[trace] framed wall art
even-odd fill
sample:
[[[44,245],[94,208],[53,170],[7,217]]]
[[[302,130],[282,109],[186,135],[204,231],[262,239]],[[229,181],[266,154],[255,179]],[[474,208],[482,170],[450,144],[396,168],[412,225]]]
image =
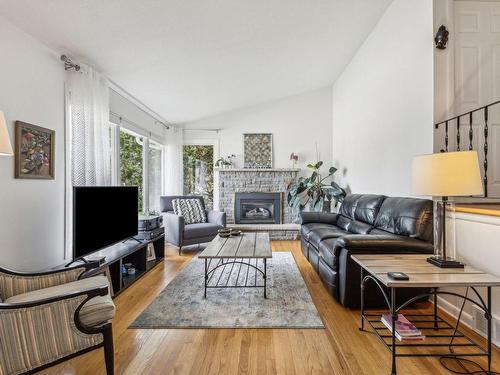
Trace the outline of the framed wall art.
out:
[[[16,121],[15,128],[15,178],[24,179],[55,179],[55,131],[20,121]]]
[[[269,133],[248,133],[244,135],[244,168],[273,168],[273,135]]]

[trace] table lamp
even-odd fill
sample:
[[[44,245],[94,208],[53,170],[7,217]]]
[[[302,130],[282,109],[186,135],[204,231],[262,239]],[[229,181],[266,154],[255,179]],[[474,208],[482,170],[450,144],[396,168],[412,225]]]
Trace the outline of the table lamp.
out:
[[[441,197],[440,203],[441,207],[440,215],[436,218],[441,221],[441,241],[435,241],[435,255],[427,259],[427,261],[441,268],[462,268],[465,266],[453,258],[447,256],[446,249],[446,213],[449,202],[448,198],[454,196],[460,196],[483,195],[483,188],[479,166],[478,156],[476,151],[460,151],[458,152],[451,152],[421,155],[414,157],[412,165],[412,194],[426,196],[437,196]]]
[[[7,125],[5,119],[4,114],[1,110],[0,113],[0,156],[9,156],[13,155],[13,152],[7,128]]]

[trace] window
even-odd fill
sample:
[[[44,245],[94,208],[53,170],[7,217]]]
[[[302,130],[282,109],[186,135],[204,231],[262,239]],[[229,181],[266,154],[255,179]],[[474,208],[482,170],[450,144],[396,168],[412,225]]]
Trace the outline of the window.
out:
[[[144,212],[146,208],[144,204],[144,138],[128,130],[121,128],[120,131],[120,170],[121,186],[139,186],[139,212]]]
[[[213,206],[213,171],[214,149],[214,145],[183,145],[183,164],[184,194],[186,195],[190,194],[203,195],[205,202],[205,204],[210,210]]]
[[[162,170],[163,148],[160,144],[150,140],[148,144],[148,166],[149,170],[148,174],[148,208],[149,212],[160,213],[160,197],[162,194]]]

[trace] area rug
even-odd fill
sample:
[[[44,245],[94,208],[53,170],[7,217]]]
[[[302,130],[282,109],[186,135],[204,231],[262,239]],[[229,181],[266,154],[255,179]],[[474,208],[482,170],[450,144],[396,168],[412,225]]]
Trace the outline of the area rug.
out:
[[[257,288],[207,289],[207,299],[203,298],[204,261],[196,257],[184,268],[180,272],[160,294],[132,324],[129,328],[153,329],[166,328],[325,328],[314,304],[292,254],[288,252],[274,252],[272,259],[268,260],[268,273],[267,300],[263,296],[263,289]],[[223,278],[228,275],[215,275]]]

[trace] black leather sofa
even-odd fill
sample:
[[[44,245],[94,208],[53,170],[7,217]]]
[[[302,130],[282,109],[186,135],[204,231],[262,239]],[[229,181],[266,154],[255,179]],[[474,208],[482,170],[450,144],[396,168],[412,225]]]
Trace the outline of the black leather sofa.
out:
[[[351,254],[413,254],[411,253],[433,254],[433,208],[432,201],[423,199],[387,197],[382,195],[353,194],[347,196],[342,204],[338,213],[302,212],[301,239],[302,251],[319,275],[322,281],[332,296],[344,306],[351,308],[358,308],[360,304],[360,267],[351,258]],[[380,293],[372,283],[368,283],[365,298],[367,307],[383,306],[383,299]],[[397,300],[402,301],[423,292],[422,288],[398,290]]]

